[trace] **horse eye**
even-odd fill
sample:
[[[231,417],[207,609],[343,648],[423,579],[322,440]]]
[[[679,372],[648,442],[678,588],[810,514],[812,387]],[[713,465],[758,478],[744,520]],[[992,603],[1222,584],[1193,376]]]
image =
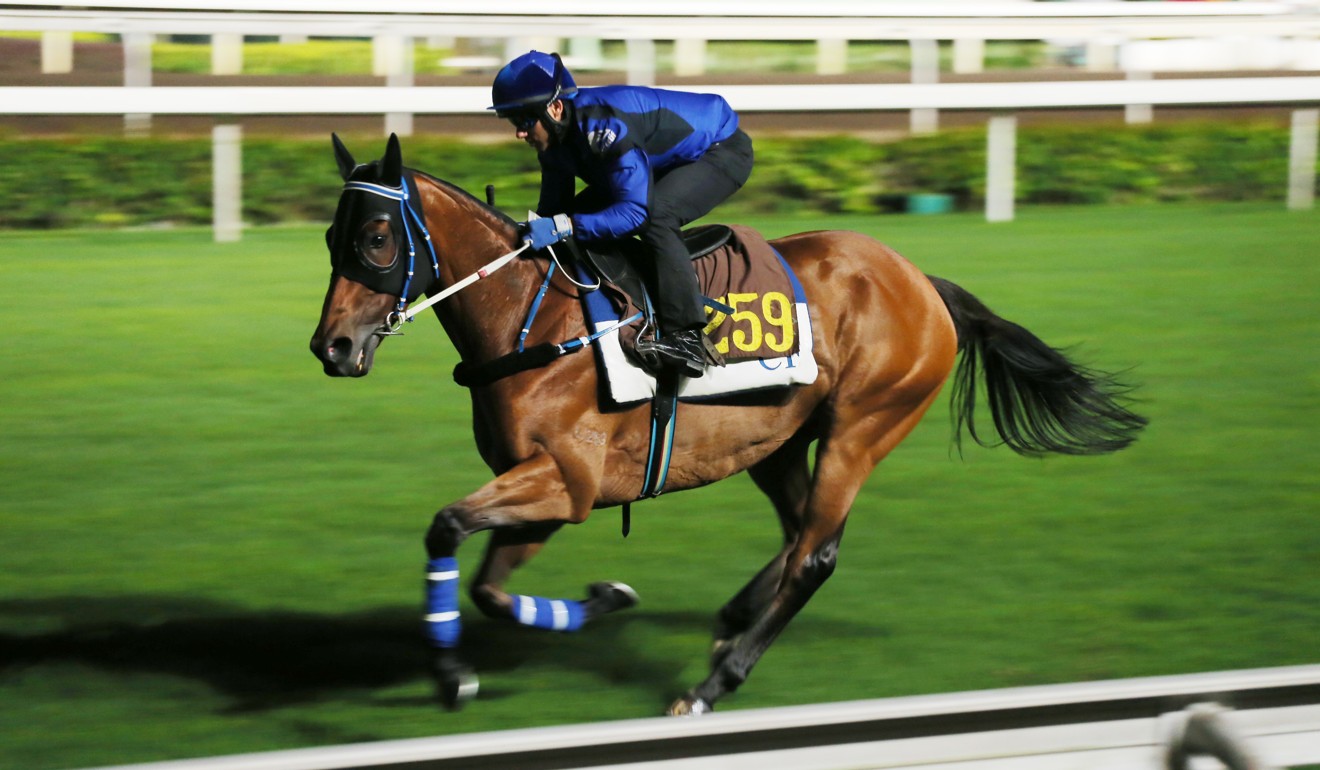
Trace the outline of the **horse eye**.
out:
[[[375,249],[383,248],[386,242],[385,236],[380,234],[375,234],[370,238],[369,243],[370,248]]]

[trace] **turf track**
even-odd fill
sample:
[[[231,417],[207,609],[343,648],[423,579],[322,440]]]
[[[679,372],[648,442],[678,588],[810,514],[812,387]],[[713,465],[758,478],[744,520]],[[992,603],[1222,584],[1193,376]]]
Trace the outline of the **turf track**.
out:
[[[558,535],[512,586],[527,593],[576,595],[589,580],[621,578],[639,590],[643,605],[576,636],[548,636],[468,617],[467,637],[483,679],[482,698],[458,715],[433,709],[417,646],[423,532],[434,510],[488,478],[472,447],[466,394],[447,379],[455,355],[433,321],[382,347],[374,374],[359,382],[327,379],[306,350],[328,273],[320,227],[254,230],[239,244],[214,245],[205,231],[10,234],[0,240],[1,322],[12,338],[0,387],[0,767],[55,768],[651,715],[702,674],[711,615],[774,550],[779,536],[769,509],[744,478],[635,507],[632,538],[621,540],[614,510]],[[1315,662],[1320,626],[1320,453],[1315,440],[1320,404],[1320,216],[1255,205],[1025,209],[1014,224],[988,225],[975,215],[750,221],[772,235],[830,226],[859,229],[888,241],[924,269],[962,284],[1000,312],[1096,367],[1129,368],[1152,424],[1135,448],[1109,458],[1031,460],[969,446],[958,460],[942,403],[873,477],[856,504],[835,575],[724,710],[991,687]],[[483,543],[477,537],[461,554],[469,573]]]

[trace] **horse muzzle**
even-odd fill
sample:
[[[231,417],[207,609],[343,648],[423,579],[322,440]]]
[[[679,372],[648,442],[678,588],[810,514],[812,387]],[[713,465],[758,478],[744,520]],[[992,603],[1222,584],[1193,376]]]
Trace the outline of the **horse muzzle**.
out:
[[[374,362],[374,354],[382,337],[370,333],[363,341],[359,342],[348,336],[340,336],[329,338],[314,336],[311,341],[310,348],[313,354],[321,361],[326,374],[333,377],[362,377],[369,373]]]

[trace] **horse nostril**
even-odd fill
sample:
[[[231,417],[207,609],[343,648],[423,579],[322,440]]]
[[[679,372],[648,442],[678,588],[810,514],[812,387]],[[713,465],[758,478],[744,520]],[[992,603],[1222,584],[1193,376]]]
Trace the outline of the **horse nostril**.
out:
[[[347,337],[338,337],[326,348],[325,355],[325,360],[332,362],[337,364],[345,360],[351,355],[353,347],[353,341]]]

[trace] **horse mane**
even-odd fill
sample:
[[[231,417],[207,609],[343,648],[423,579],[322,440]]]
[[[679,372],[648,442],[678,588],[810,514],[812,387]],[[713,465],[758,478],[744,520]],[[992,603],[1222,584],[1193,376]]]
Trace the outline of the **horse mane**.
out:
[[[406,170],[416,178],[423,178],[433,183],[452,194],[457,199],[468,203],[479,212],[483,212],[485,216],[508,228],[516,229],[517,225],[516,221],[502,211],[486,203],[459,186],[455,184],[439,178],[425,172],[410,168]]]

